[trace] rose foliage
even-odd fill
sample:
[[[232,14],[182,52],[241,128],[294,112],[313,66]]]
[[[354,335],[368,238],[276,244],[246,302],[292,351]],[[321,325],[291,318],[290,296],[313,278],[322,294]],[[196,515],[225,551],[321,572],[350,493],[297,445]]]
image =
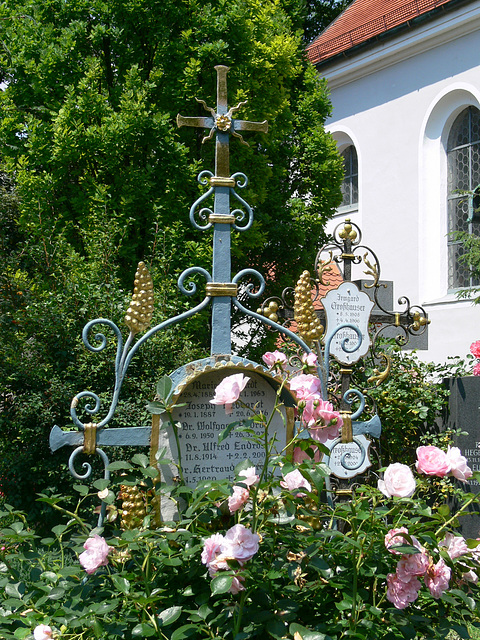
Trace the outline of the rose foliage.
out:
[[[301,448],[304,456],[277,455],[268,435],[269,417],[254,409],[250,418],[232,428],[240,429],[245,438],[265,445],[265,463],[246,459],[236,466],[235,479],[203,481],[194,487],[164,485],[146,455],[136,454],[131,461],[110,463],[111,480],[95,480],[92,488],[108,503],[109,513],[103,528],[95,528],[80,515],[92,494],[91,486],[75,484],[79,505],[75,510],[65,506],[72,502],[59,495],[40,495],[39,499],[64,515],[64,522],[54,527],[49,537],[39,539],[21,512],[6,506],[1,513],[0,588],[0,635],[7,640],[58,638],[73,640],[154,638],[181,640],[185,638],[241,640],[264,638],[315,640],[415,638],[445,638],[452,629],[465,638],[480,614],[479,579],[480,540],[465,540],[455,528],[478,500],[452,472],[460,467],[465,481],[472,473],[461,453],[419,448],[416,467],[393,462],[379,478],[379,486],[356,486],[348,500],[327,500],[329,468],[314,456],[326,451],[318,430],[330,431],[339,425],[338,415],[318,401],[316,385],[306,373],[292,384],[297,390],[300,433],[287,451]],[[154,525],[153,511],[134,529],[121,529],[116,496],[118,485],[136,485],[147,503],[167,493],[178,503],[178,520]],[[435,491],[436,476],[450,483],[459,503],[455,514]],[[242,401],[241,391],[237,399],[225,392],[224,405]],[[157,466],[169,463],[159,452]],[[239,383],[224,380],[224,390]],[[274,356],[270,366],[284,365]],[[446,472],[444,455],[451,461]],[[221,431],[218,442],[229,436]]]

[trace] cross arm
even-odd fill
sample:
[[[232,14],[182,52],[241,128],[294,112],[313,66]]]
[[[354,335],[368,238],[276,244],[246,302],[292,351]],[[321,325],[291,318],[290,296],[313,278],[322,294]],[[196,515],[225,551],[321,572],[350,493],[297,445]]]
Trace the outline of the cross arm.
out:
[[[233,128],[235,131],[239,130],[244,131],[259,131],[264,133],[268,133],[268,121],[266,120],[259,122],[255,122],[240,120],[233,120]]]
[[[186,126],[202,128],[213,128],[215,123],[213,118],[204,116],[194,117],[185,117],[178,113],[177,118],[177,126],[179,127]]]

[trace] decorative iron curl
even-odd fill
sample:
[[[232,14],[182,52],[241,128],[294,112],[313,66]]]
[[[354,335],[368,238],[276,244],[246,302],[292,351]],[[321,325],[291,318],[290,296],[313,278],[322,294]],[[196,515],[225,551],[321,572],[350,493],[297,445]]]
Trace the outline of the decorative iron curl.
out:
[[[89,334],[92,328],[96,325],[105,325],[112,329],[117,338],[117,357],[119,357],[119,353],[121,353],[123,345],[123,339],[120,330],[116,324],[109,319],[99,318],[88,322],[84,327],[82,331],[82,339],[86,348],[92,352],[100,352],[107,346],[107,339],[105,335],[99,332],[94,335],[95,340],[100,343],[98,346],[92,344],[89,339]]]
[[[355,399],[359,400],[360,404],[358,408],[351,416],[352,421],[357,419],[363,412],[365,408],[365,398],[364,394],[360,391],[352,388],[347,390],[344,394],[343,399],[348,405],[352,406]]]
[[[353,437],[353,440],[352,440],[359,449],[361,455],[360,460],[357,464],[351,465],[347,464],[347,460],[351,458],[352,454],[347,451],[341,458],[340,462],[343,468],[349,470],[355,470],[361,467],[365,461],[366,455],[366,451],[360,441]],[[329,459],[331,456],[333,451],[338,445],[342,444],[340,439],[331,447]]]
[[[246,286],[246,293],[248,297],[253,298],[257,298],[262,295],[265,289],[265,281],[262,275],[257,271],[253,269],[244,269],[237,273],[232,280],[233,283],[237,284],[244,276],[248,275],[252,275],[258,279],[260,283],[260,286],[257,292],[253,292],[254,285],[255,284],[251,283]]]
[[[90,477],[92,470],[92,466],[87,462],[82,462],[82,467],[86,470],[84,474],[80,474],[75,470],[74,465],[75,459],[83,450],[83,446],[78,446],[80,447],[75,448],[69,457],[68,466],[70,472],[73,477],[78,480],[84,480]],[[109,461],[107,456],[103,450],[99,448],[96,448],[95,452],[100,456],[104,464],[104,478],[108,480],[110,477],[110,473],[108,469]]]
[[[83,446],[79,446],[70,455],[68,463],[68,467],[71,474],[76,480],[84,480],[90,477],[92,470],[92,466],[87,462],[83,462],[82,467],[87,471],[83,474],[77,473],[74,467],[75,458],[83,451]],[[101,458],[104,465],[104,480],[110,480],[110,472],[108,468],[109,464],[109,459],[103,450],[97,447],[95,451]],[[102,500],[97,524],[98,528],[102,526],[105,518],[107,505],[105,501]]]
[[[238,195],[234,189],[230,189],[232,194],[241,204],[246,210],[248,214],[248,219],[245,225],[238,224],[242,223],[246,216],[246,212],[241,209],[235,209],[232,213],[235,217],[235,222],[233,225],[234,229],[240,231],[244,231],[249,230],[253,223],[253,211],[251,207],[242,197]]]
[[[248,184],[248,178],[244,173],[240,172],[236,172],[230,177],[235,180],[236,186],[237,187],[241,189],[245,188]]]
[[[189,216],[192,226],[198,230],[206,230],[212,227],[212,223],[208,221],[208,216],[214,213],[212,210],[204,206],[198,213],[199,217],[203,221],[207,220],[207,224],[199,224],[195,219],[195,214],[196,208],[214,192],[214,187],[210,187],[207,191],[198,198],[193,204],[190,209]],[[204,170],[198,175],[197,179],[199,183],[205,186],[209,184],[209,178],[213,177],[213,174],[209,170]]]
[[[179,289],[184,295],[191,296],[195,294],[197,290],[197,286],[193,281],[189,281],[186,288],[184,285],[184,283],[187,277],[194,273],[198,273],[204,276],[207,283],[212,282],[212,276],[204,269],[200,267],[192,267],[185,270],[180,276],[178,280],[178,285]]]
[[[85,404],[82,409],[90,415],[93,415],[99,412],[101,405],[101,401],[97,394],[93,392],[89,391],[84,391],[75,395],[72,401],[70,409],[70,414],[72,419],[74,423],[80,430],[84,431],[85,427],[83,423],[78,419],[76,408],[80,399],[85,398],[89,398],[95,401],[94,407],[90,404]]]

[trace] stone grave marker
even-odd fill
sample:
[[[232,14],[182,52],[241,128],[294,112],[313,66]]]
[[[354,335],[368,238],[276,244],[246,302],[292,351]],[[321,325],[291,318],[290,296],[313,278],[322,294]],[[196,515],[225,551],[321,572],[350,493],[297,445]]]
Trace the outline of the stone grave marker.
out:
[[[480,471],[480,377],[470,376],[458,378],[451,378],[444,381],[450,392],[449,405],[449,413],[447,421],[447,426],[454,429],[460,429],[469,435],[461,435],[456,438],[455,445],[459,447],[463,455],[467,458],[469,467],[474,471]],[[480,536],[480,515],[468,515],[467,517],[459,518],[461,533],[466,538],[476,538]],[[477,480],[471,479],[468,484],[458,482],[458,486],[468,491],[476,494],[480,494],[480,486]],[[480,511],[479,505],[472,505],[472,511]]]
[[[366,293],[359,290],[353,282],[344,282],[336,289],[330,290],[322,300],[322,304],[325,310],[327,323],[326,340],[333,335],[330,352],[338,361],[344,364],[351,364],[357,361],[368,352],[370,344],[368,333],[368,325],[371,311],[374,303]],[[337,331],[337,328],[344,324],[350,324],[358,327],[362,336],[361,344],[357,349],[353,350],[359,341],[357,332],[353,329],[346,327]]]
[[[173,410],[172,418],[182,426],[178,430],[180,449],[179,457],[172,425],[163,415],[154,415],[152,430],[152,462],[157,451],[165,451],[164,456],[178,463],[180,458],[184,479],[187,485],[193,487],[202,480],[234,479],[236,465],[248,458],[258,471],[264,463],[264,448],[244,438],[244,434],[234,429],[219,445],[218,436],[232,423],[253,417],[253,411],[261,412],[267,419],[271,417],[277,398],[277,390],[282,383],[281,378],[277,378],[260,365],[234,356],[224,357],[215,363],[215,358],[207,358],[179,369],[170,376],[174,382],[174,399],[177,404],[186,404]],[[294,398],[285,386],[281,393],[282,406],[279,411],[275,411],[269,426],[269,438],[276,437],[276,446],[273,453],[280,454],[293,436],[294,420]],[[234,403],[231,415],[227,414],[224,406],[211,404],[216,387],[226,376],[242,373],[251,379],[240,395],[240,402]],[[159,465],[161,479],[170,486],[178,475],[178,469],[173,465]],[[177,509],[166,497],[161,504],[161,520],[173,520]],[[264,430],[260,423],[250,425],[260,436]]]

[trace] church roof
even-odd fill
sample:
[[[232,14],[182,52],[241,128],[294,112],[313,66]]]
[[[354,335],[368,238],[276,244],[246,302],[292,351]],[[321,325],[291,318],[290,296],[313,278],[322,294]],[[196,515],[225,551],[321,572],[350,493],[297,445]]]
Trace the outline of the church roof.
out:
[[[318,64],[332,57],[378,37],[402,25],[409,26],[410,22],[426,14],[452,2],[456,4],[455,0],[354,0],[307,48],[307,54],[311,64]]]

